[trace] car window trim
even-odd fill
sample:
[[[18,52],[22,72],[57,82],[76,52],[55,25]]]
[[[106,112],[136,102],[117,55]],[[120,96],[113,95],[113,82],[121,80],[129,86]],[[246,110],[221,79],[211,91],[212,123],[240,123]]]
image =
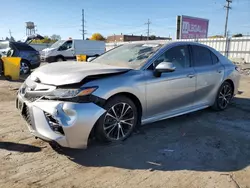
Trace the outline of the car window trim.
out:
[[[192,49],[190,44],[187,44],[187,46],[189,54],[189,60],[190,64],[189,68],[192,67],[194,67],[193,58]]]
[[[213,65],[215,65],[219,63],[219,59],[216,54],[215,56],[215,53],[214,53],[209,49],[212,61]],[[217,61],[215,64],[213,60],[212,54],[216,57]]]
[[[213,52],[207,47],[199,45],[193,44],[191,46],[190,44],[192,51],[193,63],[193,67],[196,68],[210,66],[214,65],[211,53]],[[199,66],[195,66],[196,64],[196,60],[194,54],[194,49],[193,49],[195,46],[207,49],[210,53],[210,56],[212,63],[211,65]],[[218,59],[219,60],[220,59],[216,56]],[[216,62],[218,63],[220,61]]]

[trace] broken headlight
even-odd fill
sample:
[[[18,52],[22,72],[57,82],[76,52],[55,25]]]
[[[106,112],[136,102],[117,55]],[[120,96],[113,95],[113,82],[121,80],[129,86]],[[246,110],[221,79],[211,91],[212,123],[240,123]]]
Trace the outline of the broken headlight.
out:
[[[59,88],[53,91],[51,96],[50,94],[49,98],[50,97],[55,98],[71,98],[76,97],[89,95],[93,93],[98,87],[88,87],[88,88],[72,89],[63,89]]]

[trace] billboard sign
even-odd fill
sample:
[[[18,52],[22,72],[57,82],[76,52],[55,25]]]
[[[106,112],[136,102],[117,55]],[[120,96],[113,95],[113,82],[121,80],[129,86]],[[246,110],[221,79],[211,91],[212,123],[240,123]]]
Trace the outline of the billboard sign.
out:
[[[208,32],[208,30],[209,20],[205,19],[192,17],[186,16],[178,16],[177,19],[177,39],[192,39],[207,38]]]

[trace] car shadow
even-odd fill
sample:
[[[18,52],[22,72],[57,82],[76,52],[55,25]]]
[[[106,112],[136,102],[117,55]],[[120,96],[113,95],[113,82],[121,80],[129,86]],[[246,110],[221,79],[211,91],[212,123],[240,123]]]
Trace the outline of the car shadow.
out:
[[[0,76],[0,80],[6,80],[10,82],[24,82],[25,80],[29,75],[29,74],[25,75],[21,75],[19,79],[17,80],[13,80],[9,79],[2,75]]]
[[[24,152],[27,153],[33,153],[41,151],[41,148],[39,147],[34,146],[30,145],[17,143],[9,142],[0,142],[0,149],[4,149],[10,151]]]
[[[94,142],[85,150],[70,149],[52,146],[56,152],[66,156],[71,160],[78,164],[83,166],[100,167],[110,166],[119,168],[130,169],[159,170],[163,171],[184,170],[211,171],[233,171],[242,169],[248,166],[250,162],[250,99],[236,98],[227,110],[220,112],[215,112],[209,109],[204,110],[151,124],[140,127],[139,130],[126,141],[114,144],[102,144]]]

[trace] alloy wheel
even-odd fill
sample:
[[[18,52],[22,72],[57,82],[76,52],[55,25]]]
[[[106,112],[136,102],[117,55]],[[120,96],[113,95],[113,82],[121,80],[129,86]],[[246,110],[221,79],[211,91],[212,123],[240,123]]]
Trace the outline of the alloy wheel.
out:
[[[21,74],[28,74],[30,70],[29,65],[25,62],[21,62],[20,66],[20,70]]]
[[[227,83],[228,84],[226,84],[222,87],[220,92],[219,94],[218,105],[219,105],[221,109],[225,109],[228,105],[230,102],[232,98],[233,93],[231,85]]]
[[[108,109],[106,114],[104,118],[103,127],[104,132],[107,138],[111,140],[122,140],[128,136],[126,135],[129,135],[133,129],[135,125],[135,116],[134,112],[132,108],[129,104],[122,102],[124,103],[119,103],[114,105],[109,109]]]

